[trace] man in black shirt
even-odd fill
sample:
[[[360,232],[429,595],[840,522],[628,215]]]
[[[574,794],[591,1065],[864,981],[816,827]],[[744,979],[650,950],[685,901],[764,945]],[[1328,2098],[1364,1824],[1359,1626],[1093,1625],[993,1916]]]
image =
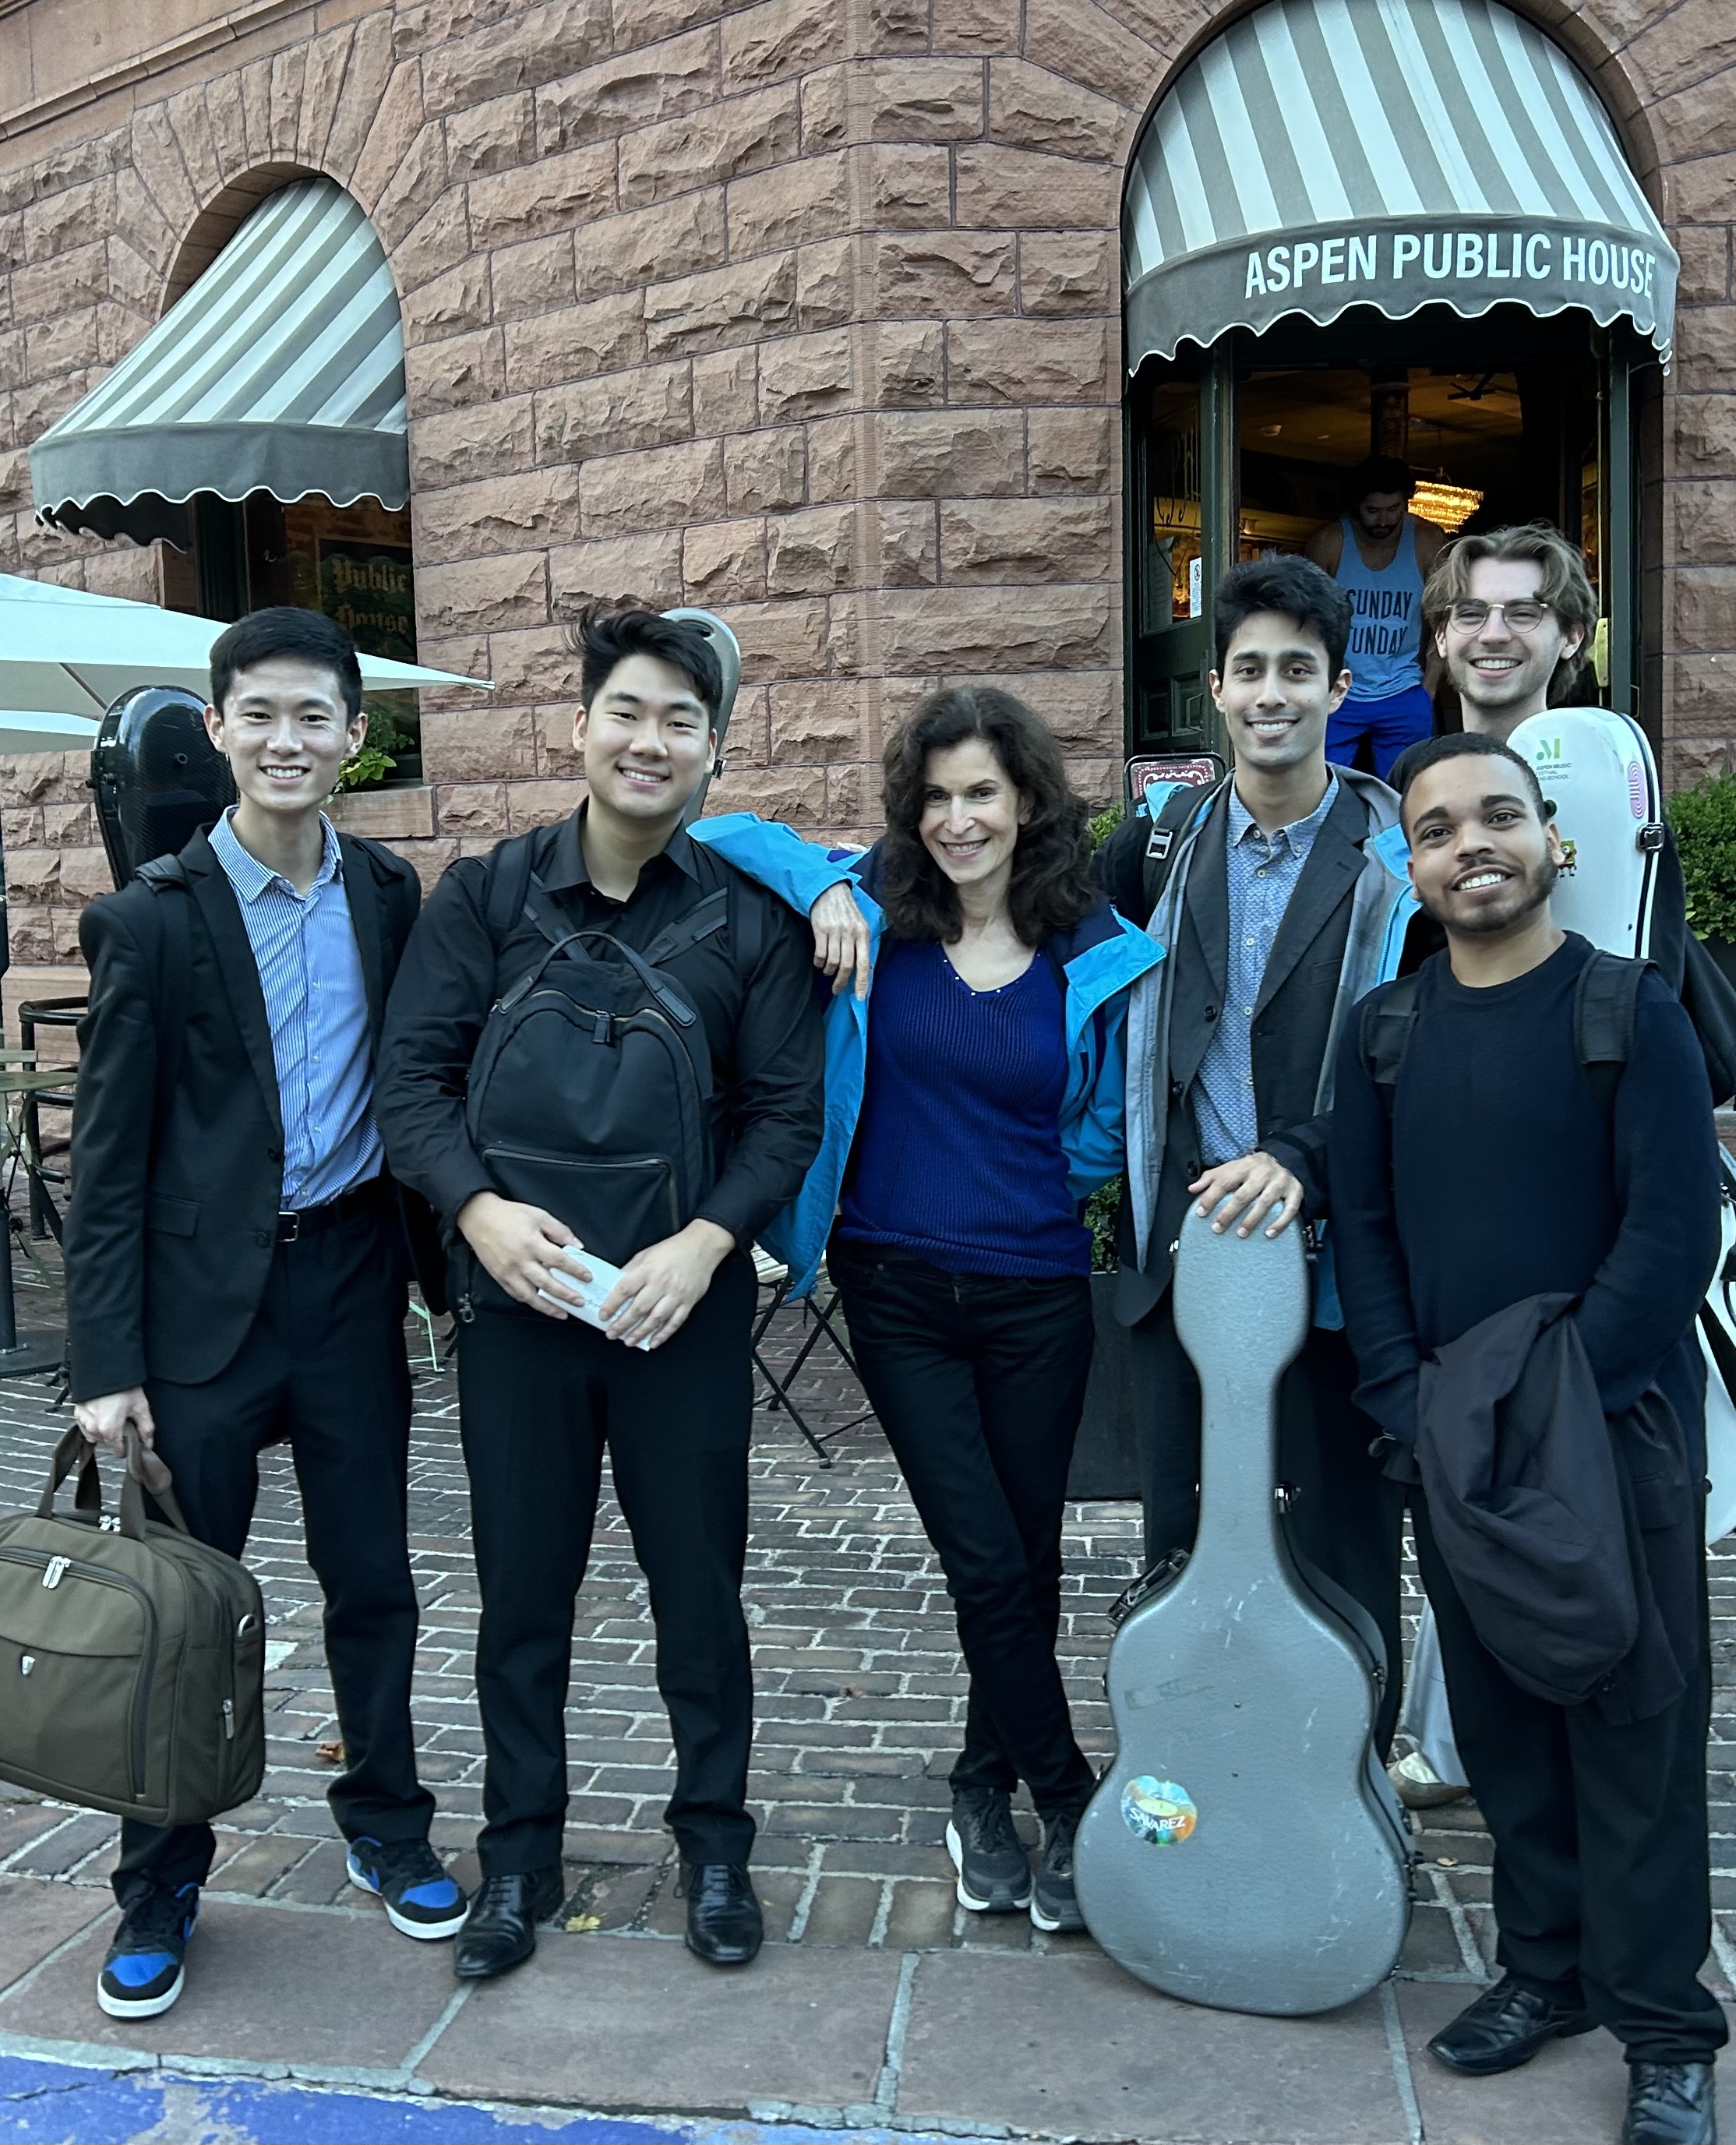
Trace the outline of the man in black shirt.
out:
[[[665,1814],[683,1856],[690,1948],[714,1964],[745,1963],[759,1949],[762,1918],[745,1869],[754,1829],[744,1801],[752,1727],[749,1650],[739,1598],[747,1530],[754,1238],[798,1187],[821,1141],[823,1043],[805,926],[681,830],[681,819],[715,756],[720,674],[710,645],[695,625],[631,610],[586,620],[576,740],[589,794],[574,817],[532,838],[530,862],[556,930],[603,930],[639,955],[721,888],[729,922],[659,963],[702,1026],[711,1062],[715,1167],[690,1219],[626,1261],[596,1329],[569,1314],[575,1279],[589,1280],[576,1231],[543,1207],[505,1196],[466,1126],[466,1084],[491,1006],[552,951],[528,908],[497,928],[490,896],[514,861],[515,844],[453,865],[428,902],[405,953],[389,1011],[378,1097],[379,1125],[400,1178],[425,1193],[455,1233],[461,1417],[482,1606],[476,1667],[487,1761],[480,1854],[485,1881],[456,1948],[460,1977],[485,1978],[519,1965],[534,1948],[534,1924],[560,1905],[565,1781],[564,1722],[575,1597],[585,1567],[604,1446],[652,1599],[659,1686],[670,1714],[678,1776]]]
[[[1438,2059],[1462,2073],[1492,2074],[1531,2059],[1547,2040],[1606,2025],[1624,2043],[1631,2073],[1625,2139],[1636,2145],[1713,2139],[1712,2061],[1727,2032],[1718,2003],[1696,1978],[1711,1935],[1704,1755],[1711,1698],[1702,1546],[1702,1376],[1692,1326],[1717,1250],[1717,1165],[1707,1079],[1690,1022],[1659,977],[1639,979],[1630,1047],[1612,1094],[1599,1094],[1579,1058],[1574,987],[1593,949],[1554,924],[1549,899],[1562,854],[1530,769],[1496,739],[1465,733],[1415,749],[1403,808],[1416,894],[1448,940],[1420,973],[1415,1027],[1385,1096],[1364,1053],[1372,1022],[1352,1021],[1341,1047],[1329,1153],[1340,1291],[1362,1379],[1356,1397],[1393,1442],[1398,1470],[1417,1442],[1422,1361],[1508,1307],[1551,1291],[1576,1298],[1570,1316],[1607,1420],[1624,1416],[1649,1393],[1669,1402],[1669,1438],[1680,1441],[1671,1510],[1640,1510],[1644,1571],[1671,1655],[1673,1698],[1620,1703],[1621,1670],[1577,1705],[1554,1705],[1520,1687],[1480,1640],[1421,1491],[1411,1491],[1420,1566],[1435,1614],[1460,1754],[1495,1841],[1494,1892],[1503,1978],[1430,2043]]]

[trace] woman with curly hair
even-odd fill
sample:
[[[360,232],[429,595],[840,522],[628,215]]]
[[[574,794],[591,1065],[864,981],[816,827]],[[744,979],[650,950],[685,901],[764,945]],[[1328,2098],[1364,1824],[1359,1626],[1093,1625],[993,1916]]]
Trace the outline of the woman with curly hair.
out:
[[[825,893],[817,850],[746,817],[704,822],[694,830],[813,917],[818,963],[833,975],[826,1147],[773,1246],[790,1261],[798,1292],[810,1283],[825,1241],[863,1381],[947,1576],[971,1684],[963,1751],[951,1771],[953,1806],[947,1838],[967,1909],[1029,1913],[1042,1930],[1081,1929],[1072,1874],[1072,1838],[1095,1780],[1074,1736],[1057,1657],[1064,1494],[1093,1351],[1090,1236],[1080,1217],[1084,1198],[1121,1168],[1127,993],[1161,953],[1115,914],[1091,880],[1087,806],[1070,790],[1060,749],[1044,721],[1009,693],[985,686],[932,693],[889,741],[884,753],[884,839],[824,875],[847,886]],[[1022,1778],[1043,1825],[1036,1882],[1009,1804]]]

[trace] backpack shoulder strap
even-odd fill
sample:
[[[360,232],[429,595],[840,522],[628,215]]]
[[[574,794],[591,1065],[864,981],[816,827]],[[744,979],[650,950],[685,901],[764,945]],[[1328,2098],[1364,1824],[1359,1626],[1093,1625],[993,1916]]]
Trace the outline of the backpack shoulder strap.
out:
[[[497,953],[525,912],[538,858],[538,848],[547,829],[535,829],[501,844],[488,859],[485,921]]]
[[[1574,1029],[1576,1056],[1599,1103],[1606,1111],[1613,1107],[1615,1092],[1632,1053],[1635,1028],[1638,989],[1650,963],[1594,948],[1576,979],[1574,1000]]]
[[[1202,792],[1196,784],[1178,784],[1173,786],[1152,819],[1151,828],[1142,857],[1142,892],[1148,914],[1155,910],[1170,875],[1177,845],[1194,813],[1210,792]]]
[[[159,898],[152,908],[158,923],[154,980],[159,1046],[154,1142],[160,1149],[178,1082],[189,1006],[191,953],[190,883],[180,857],[171,855],[148,861],[135,874]]]
[[[1362,1062],[1380,1095],[1390,1122],[1392,1115],[1400,1072],[1417,1020],[1420,972],[1414,972],[1391,983],[1365,1001],[1360,1010],[1359,1045]]]

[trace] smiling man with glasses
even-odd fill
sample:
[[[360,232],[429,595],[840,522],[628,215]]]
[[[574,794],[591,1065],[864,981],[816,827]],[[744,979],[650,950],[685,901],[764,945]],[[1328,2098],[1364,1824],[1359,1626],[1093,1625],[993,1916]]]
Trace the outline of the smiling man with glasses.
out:
[[[1574,686],[1598,618],[1598,604],[1578,548],[1547,525],[1530,525],[1465,536],[1449,550],[1430,577],[1424,595],[1425,620],[1462,705],[1464,729],[1505,742],[1520,722],[1564,700]]]

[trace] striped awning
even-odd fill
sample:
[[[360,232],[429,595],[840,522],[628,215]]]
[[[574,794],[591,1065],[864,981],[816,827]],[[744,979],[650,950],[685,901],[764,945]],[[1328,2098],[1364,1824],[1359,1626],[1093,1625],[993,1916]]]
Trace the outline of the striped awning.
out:
[[[1136,150],[1122,215],[1128,369],[1152,355],[1170,358],[1184,338],[1207,346],[1235,325],[1261,331],[1287,314],[1326,324],[1359,304],[1399,319],[1436,303],[1470,317],[1514,301],[1541,316],[1579,306],[1605,326],[1623,316],[1669,354],[1679,261],[1626,162],[1609,117],[1588,81],[1546,36],[1494,0],[1271,0],[1203,48],[1161,102]]]
[[[102,381],[29,449],[38,517],[69,530],[148,536],[173,532],[175,505],[204,491],[235,501],[262,490],[286,502],[318,493],[341,506],[366,496],[400,509],[409,498],[405,392],[400,306],[390,267],[366,216],[352,197],[327,180],[297,182],[264,201],[183,297]]]

